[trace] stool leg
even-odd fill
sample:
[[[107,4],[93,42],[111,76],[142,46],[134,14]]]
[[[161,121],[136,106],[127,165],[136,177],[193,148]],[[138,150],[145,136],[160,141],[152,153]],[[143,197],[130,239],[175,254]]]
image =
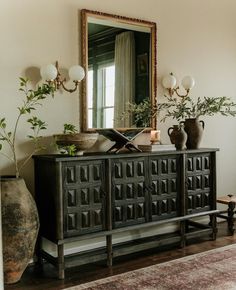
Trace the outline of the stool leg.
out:
[[[235,230],[234,225],[234,216],[235,202],[229,202],[228,207],[228,229],[231,235],[233,235]]]

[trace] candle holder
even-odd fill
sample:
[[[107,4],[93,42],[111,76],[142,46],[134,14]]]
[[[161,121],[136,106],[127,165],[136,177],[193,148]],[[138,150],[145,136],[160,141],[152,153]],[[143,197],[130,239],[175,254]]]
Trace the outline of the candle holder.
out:
[[[156,144],[160,144],[160,130],[151,130],[151,132],[150,141],[152,145]]]

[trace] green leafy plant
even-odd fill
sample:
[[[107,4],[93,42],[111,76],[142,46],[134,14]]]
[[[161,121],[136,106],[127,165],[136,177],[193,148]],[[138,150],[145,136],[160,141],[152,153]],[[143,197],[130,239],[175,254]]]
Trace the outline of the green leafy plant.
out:
[[[71,156],[75,156],[78,150],[77,149],[75,144],[70,144],[72,145],[56,145],[58,150],[59,150],[61,154],[65,154]],[[66,123],[62,126],[64,126],[63,130],[63,134],[74,134],[78,132],[75,125],[67,123]]]
[[[76,125],[68,124],[67,123],[62,126],[64,126],[63,133],[64,134],[73,134],[78,132],[78,131],[75,126]]]
[[[57,147],[59,150],[61,154],[63,154],[71,156],[75,156],[78,150],[77,149],[75,145],[73,144],[69,145],[57,145]]]
[[[179,121],[190,118],[198,118],[201,116],[212,116],[216,114],[220,114],[224,116],[236,116],[236,104],[228,97],[222,96],[224,97],[205,97],[201,98],[199,97],[195,100],[189,96],[182,99],[178,99],[173,97],[169,97],[165,96],[167,98],[167,102],[157,104],[157,110],[159,113],[164,115],[160,120],[164,122],[166,118],[170,117]]]
[[[7,124],[6,118],[0,118],[0,154],[4,156],[12,162],[14,163],[16,177],[19,177],[20,172],[30,159],[32,155],[44,148],[41,144],[40,141],[42,137],[39,133],[47,128],[47,124],[35,116],[31,116],[27,120],[27,122],[30,126],[31,131],[32,129],[32,134],[26,136],[33,142],[34,146],[32,152],[27,155],[23,161],[19,161],[17,156],[16,143],[17,132],[19,123],[21,119],[24,115],[30,115],[41,103],[48,95],[53,95],[54,89],[50,85],[46,84],[39,86],[34,90],[28,88],[29,79],[20,78],[20,86],[19,90],[24,93],[25,97],[23,101],[23,105],[17,108],[18,112],[13,130],[9,130]],[[8,145],[10,149],[10,154],[2,152],[4,143]]]
[[[170,117],[177,120],[179,122],[182,120],[190,118],[198,118],[201,116],[212,116],[216,114],[220,114],[224,116],[236,116],[236,104],[228,97],[206,97],[194,99],[189,96],[184,98],[178,98],[169,96],[165,96],[166,102],[158,103],[155,109],[148,98],[144,100],[138,104],[134,103],[127,103],[128,108],[121,116],[122,119],[129,115],[133,115],[134,124],[138,127],[147,127],[151,125],[151,119],[159,114],[161,117],[161,121],[163,122]]]
[[[124,118],[129,115],[133,116],[133,123],[138,127],[150,127],[151,125],[151,119],[157,115],[157,111],[152,105],[150,99],[146,98],[141,102],[137,104],[135,103],[127,103],[127,110],[122,114],[121,119],[125,119]]]

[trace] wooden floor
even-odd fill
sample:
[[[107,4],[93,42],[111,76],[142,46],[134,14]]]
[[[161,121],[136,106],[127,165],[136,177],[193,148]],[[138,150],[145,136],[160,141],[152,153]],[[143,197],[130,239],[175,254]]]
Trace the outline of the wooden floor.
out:
[[[157,250],[128,256],[115,260],[113,267],[111,268],[106,267],[103,263],[86,265],[66,270],[66,276],[65,280],[58,280],[56,277],[57,274],[53,266],[46,264],[43,267],[29,266],[25,272],[20,282],[13,285],[5,285],[5,290],[57,290],[62,289],[90,281],[96,280],[102,278],[121,273],[156,264],[186,256],[231,244],[236,243],[236,234],[233,236],[229,236],[227,232],[227,223],[220,223],[218,227],[218,233],[216,241],[211,241],[204,239],[195,241],[183,249],[175,247],[164,251],[158,252]]]

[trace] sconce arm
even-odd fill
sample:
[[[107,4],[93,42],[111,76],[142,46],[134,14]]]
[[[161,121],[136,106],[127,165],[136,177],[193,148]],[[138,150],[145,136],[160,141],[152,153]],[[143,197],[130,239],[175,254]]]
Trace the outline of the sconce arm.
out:
[[[66,91],[70,93],[74,92],[76,91],[81,80],[84,78],[85,74],[84,70],[81,66],[77,65],[72,66],[69,71],[69,76],[72,81],[73,79],[74,84],[74,88],[70,89],[69,89],[65,86],[66,78],[62,79],[59,69],[58,61],[57,60],[55,66],[51,64],[46,66],[46,67],[41,68],[40,72],[43,79],[44,78],[45,79],[47,83],[54,87],[55,90],[60,89],[61,87]]]
[[[75,92],[77,90],[79,83],[79,81],[73,81],[75,85],[76,86],[72,89],[69,89],[65,87],[64,82],[67,80],[63,79],[65,80],[61,81],[61,85],[65,91],[69,92],[70,93]]]
[[[173,88],[173,93],[174,91],[177,95],[179,97],[185,99],[183,98],[187,97],[190,91],[190,89],[186,89],[186,94],[184,95],[182,95],[178,93],[179,87],[178,87],[174,89]]]

